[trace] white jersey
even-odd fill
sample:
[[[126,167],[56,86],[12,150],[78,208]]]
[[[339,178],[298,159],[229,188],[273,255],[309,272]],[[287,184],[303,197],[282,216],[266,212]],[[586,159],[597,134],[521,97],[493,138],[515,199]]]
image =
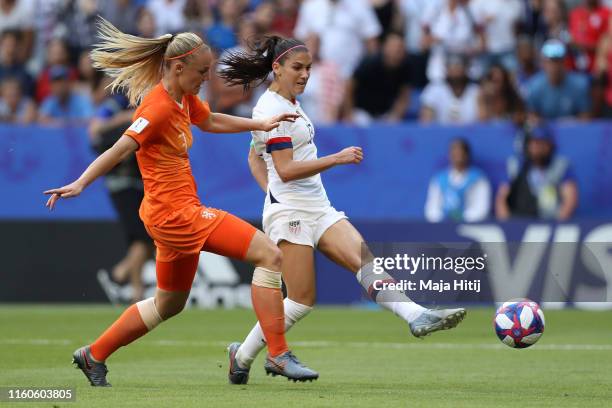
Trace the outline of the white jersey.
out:
[[[316,160],[318,158],[314,138],[315,133],[313,124],[301,108],[299,102],[293,103],[275,92],[267,90],[259,99],[253,110],[253,119],[259,119],[266,118],[284,113],[296,113],[301,116],[293,122],[282,122],[279,127],[269,132],[259,131],[252,132],[253,144],[257,153],[263,157],[266,163],[268,176],[268,188],[264,210],[271,204],[276,202],[293,207],[326,207],[330,204],[319,174],[298,180],[283,182],[276,171],[271,154],[272,151],[289,148],[293,148],[293,160],[298,161]]]

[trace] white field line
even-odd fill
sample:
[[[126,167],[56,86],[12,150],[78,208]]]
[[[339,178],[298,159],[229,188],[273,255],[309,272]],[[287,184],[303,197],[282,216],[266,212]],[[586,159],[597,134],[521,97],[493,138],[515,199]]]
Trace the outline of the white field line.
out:
[[[384,342],[355,342],[325,341],[292,341],[291,344],[297,347],[312,348],[361,348],[412,349],[416,350],[425,349],[452,350],[479,350],[486,349],[490,350],[507,349],[508,347],[500,343],[493,342],[489,343],[435,343],[424,340],[420,341],[414,340],[414,342],[406,343]],[[226,347],[232,341],[192,341],[170,340],[143,340],[142,343],[152,346],[167,347]],[[612,351],[612,344],[549,344],[543,343],[532,348],[536,350],[571,351]],[[65,339],[0,339],[0,345],[50,346],[78,346],[74,341]]]

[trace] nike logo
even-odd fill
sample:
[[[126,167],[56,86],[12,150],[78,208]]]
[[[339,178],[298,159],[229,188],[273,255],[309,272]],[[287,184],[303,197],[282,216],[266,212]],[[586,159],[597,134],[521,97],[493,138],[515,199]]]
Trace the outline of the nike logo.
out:
[[[86,367],[87,369],[91,369],[92,367],[88,360],[85,352],[83,351],[82,350],[82,355],[85,362]]]

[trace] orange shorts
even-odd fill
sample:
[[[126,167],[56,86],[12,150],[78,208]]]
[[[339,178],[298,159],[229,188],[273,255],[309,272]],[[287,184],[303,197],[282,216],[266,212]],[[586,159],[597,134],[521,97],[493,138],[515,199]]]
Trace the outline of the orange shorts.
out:
[[[197,269],[200,251],[205,251],[240,260],[244,260],[251,242],[257,229],[243,220],[224,211],[200,206],[192,206],[173,213],[161,224],[156,226],[147,226],[147,230],[154,240],[157,247],[157,280],[159,288],[172,291],[189,291]]]

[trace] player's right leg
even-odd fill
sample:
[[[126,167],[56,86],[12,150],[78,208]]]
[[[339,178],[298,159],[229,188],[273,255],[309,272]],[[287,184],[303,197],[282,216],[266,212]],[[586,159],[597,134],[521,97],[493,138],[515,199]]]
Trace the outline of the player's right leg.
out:
[[[179,313],[183,310],[186,301],[197,269],[199,254],[191,254],[169,261],[160,261],[158,256],[156,271],[158,287],[154,298],[149,298],[139,302],[127,308],[119,318],[94,342],[75,351],[73,355],[73,363],[82,370],[92,386],[110,386],[106,379],[107,369],[105,363],[106,359],[119,348],[128,344],[141,337],[152,330],[162,322]]]
[[[298,381],[312,380],[318,378],[318,373],[301,364],[289,350],[285,338],[281,272],[282,253],[278,247],[263,233],[244,221],[230,214],[227,214],[206,240],[203,250],[249,262],[255,265],[251,289],[253,307],[265,337],[269,353],[266,361],[274,368],[273,373]]]
[[[316,291],[314,261],[314,250],[311,246],[294,244],[284,240],[278,244],[283,254],[282,269],[282,276],[287,288],[287,297],[284,301],[285,325],[285,332],[310,312],[315,302]],[[227,348],[230,360],[230,371],[228,377],[231,384],[245,384],[248,380],[248,373],[252,363],[261,350],[266,346],[265,338],[259,322],[258,322],[249,333],[243,343],[233,343]]]
[[[373,301],[396,314],[407,322],[413,335],[417,337],[422,337],[436,331],[454,328],[462,321],[466,313],[465,308],[434,310],[427,309],[413,302],[404,292],[396,291],[374,291],[375,281],[394,281],[393,277],[384,272],[378,275],[372,272],[372,256],[361,235],[348,220],[342,219],[331,226],[325,231],[319,240],[318,247],[329,259],[355,273],[357,279]]]

